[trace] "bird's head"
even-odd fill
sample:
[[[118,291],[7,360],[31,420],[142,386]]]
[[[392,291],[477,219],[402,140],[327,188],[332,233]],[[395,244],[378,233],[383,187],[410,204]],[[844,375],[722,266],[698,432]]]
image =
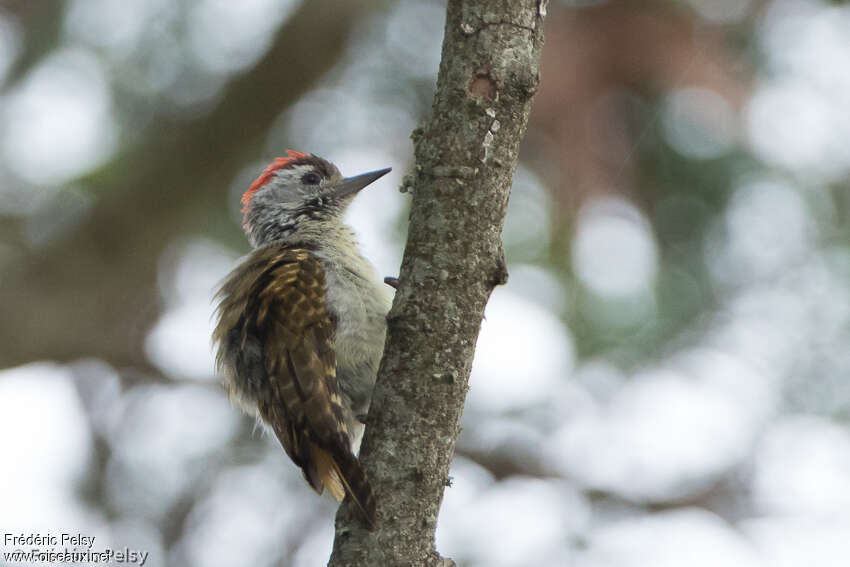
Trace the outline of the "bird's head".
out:
[[[251,185],[242,198],[243,228],[255,247],[301,233],[320,233],[323,227],[334,226],[339,223],[349,203],[360,190],[389,172],[389,168],[344,178],[335,165],[315,155],[287,150],[287,156],[276,158]]]

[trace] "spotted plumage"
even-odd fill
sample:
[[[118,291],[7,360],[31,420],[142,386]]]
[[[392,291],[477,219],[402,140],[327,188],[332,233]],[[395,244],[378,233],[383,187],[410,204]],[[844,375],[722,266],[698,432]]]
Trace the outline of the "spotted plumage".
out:
[[[217,347],[217,361],[230,397],[261,419],[274,433],[293,462],[301,468],[306,480],[319,494],[326,488],[338,501],[349,493],[371,526],[375,519],[375,497],[354,453],[368,408],[383,343],[389,296],[366,260],[359,254],[351,230],[341,222],[342,212],[358,190],[385,172],[343,179],[334,165],[308,153],[288,152],[288,158],[279,158],[268,167],[243,196],[243,225],[255,249],[227,278],[219,291],[218,320],[213,337]]]

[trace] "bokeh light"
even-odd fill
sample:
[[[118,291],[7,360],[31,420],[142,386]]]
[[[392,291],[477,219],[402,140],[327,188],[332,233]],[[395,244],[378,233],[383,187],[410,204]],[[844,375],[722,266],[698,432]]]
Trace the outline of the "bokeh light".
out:
[[[564,0],[550,3],[540,85],[516,172],[502,235],[510,282],[492,292],[477,344],[468,397],[435,538],[438,551],[464,566],[696,567],[845,567],[850,556],[850,349],[850,5],[822,0],[698,0],[652,3]],[[98,537],[96,547],[145,549],[151,565],[315,565],[327,562],[334,535],[335,501],[313,494],[270,433],[230,404],[218,383],[210,341],[217,285],[249,249],[240,227],[239,197],[266,164],[289,148],[330,158],[346,176],[390,166],[394,171],[358,196],[345,215],[380,277],[399,275],[411,195],[397,191],[413,162],[409,133],[429,116],[441,54],[445,1],[421,0],[392,4],[201,0],[70,0],[64,3],[12,2],[0,9],[0,436],[0,524],[4,532],[77,531]],[[267,62],[287,61],[270,77]]]

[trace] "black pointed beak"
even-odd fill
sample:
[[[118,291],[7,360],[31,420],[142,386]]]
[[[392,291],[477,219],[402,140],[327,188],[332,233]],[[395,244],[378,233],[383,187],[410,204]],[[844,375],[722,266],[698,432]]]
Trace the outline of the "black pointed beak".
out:
[[[356,176],[345,178],[338,184],[329,188],[329,193],[336,198],[344,198],[355,194],[365,187],[391,171],[391,167],[379,170],[361,174]]]

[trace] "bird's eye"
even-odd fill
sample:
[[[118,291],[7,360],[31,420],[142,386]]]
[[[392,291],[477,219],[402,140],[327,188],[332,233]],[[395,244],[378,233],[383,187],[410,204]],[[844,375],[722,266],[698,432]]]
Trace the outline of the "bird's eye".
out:
[[[320,182],[320,178],[318,174],[314,172],[308,172],[302,177],[302,181],[304,184],[315,185]]]

